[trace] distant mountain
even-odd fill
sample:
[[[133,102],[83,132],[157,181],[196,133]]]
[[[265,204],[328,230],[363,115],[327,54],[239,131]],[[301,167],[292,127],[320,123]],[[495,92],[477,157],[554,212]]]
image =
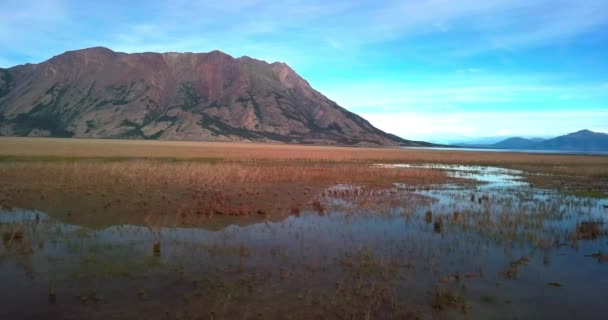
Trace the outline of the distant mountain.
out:
[[[536,145],[543,140],[538,138],[530,139],[518,137],[514,137],[492,144],[491,146],[492,148],[503,149],[527,149],[532,148]]]
[[[247,57],[234,58],[219,51],[204,53],[144,53],[126,54],[98,47],[63,53],[39,64],[28,64],[0,70],[0,135],[183,140],[257,141],[359,145],[386,145],[427,146],[432,144],[406,140],[378,129],[361,117],[343,108],[314,89],[289,66],[279,62],[271,63]]]
[[[588,130],[582,130],[580,131],[549,139],[541,139],[539,138],[529,139],[518,137],[510,138],[493,144],[469,146],[471,147],[501,149],[518,149],[541,150],[569,151],[588,152],[608,151],[608,134],[595,132]]]
[[[449,144],[460,146],[485,146],[499,142],[505,139],[504,135],[499,137],[481,137],[465,139],[462,139],[458,141],[453,141]]]
[[[588,130],[583,130],[543,141],[542,141],[534,145],[534,149],[539,150],[589,151],[608,151],[608,134],[595,132]]]

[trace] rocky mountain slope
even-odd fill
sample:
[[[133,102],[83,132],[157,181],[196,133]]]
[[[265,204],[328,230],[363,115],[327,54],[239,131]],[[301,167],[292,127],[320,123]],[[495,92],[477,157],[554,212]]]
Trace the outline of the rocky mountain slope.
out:
[[[420,146],[428,144],[405,140],[377,129],[364,119],[346,110],[314,89],[286,64],[277,62],[271,64],[247,57],[235,58],[218,51],[207,53],[145,53],[127,54],[99,47],[63,53],[40,64],[28,64],[0,70],[0,135],[181,140],[260,141],[272,142],[365,145],[399,145]]]

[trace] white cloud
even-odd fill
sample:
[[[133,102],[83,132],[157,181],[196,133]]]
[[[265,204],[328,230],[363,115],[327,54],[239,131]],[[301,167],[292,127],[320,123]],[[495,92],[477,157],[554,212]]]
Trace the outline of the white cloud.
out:
[[[184,51],[183,45],[195,51],[242,46],[272,46],[286,54],[300,55],[320,62],[324,54],[318,53],[320,47],[354,52],[368,45],[395,39],[407,39],[409,49],[430,52],[435,56],[478,53],[496,49],[513,50],[523,47],[549,44],[602,28],[608,21],[608,3],[604,0],[540,0],[536,1],[520,0],[415,0],[361,1],[287,0],[279,3],[271,0],[235,0],[213,1],[175,0],[154,0],[138,4],[136,8],[129,8],[128,3],[86,2],[71,0],[33,0],[29,1],[4,1],[0,3],[0,46],[39,61],[63,50],[102,44],[112,48],[127,47],[132,51]],[[437,43],[421,41],[416,37],[457,33],[459,41]],[[281,60],[291,60],[292,56],[283,56]],[[194,40],[204,38],[198,46]]]
[[[498,81],[494,84],[489,79],[486,85],[482,79],[473,83],[451,84],[444,78],[437,78],[435,82],[423,83],[390,81],[362,82],[351,84],[338,84],[320,89],[326,94],[343,106],[355,111],[366,111],[374,108],[378,112],[386,111],[431,109],[436,111],[460,107],[472,104],[480,104],[495,105],[501,103],[512,103],[516,102],[529,103],[545,97],[554,97],[559,94],[573,93],[578,92],[576,87],[530,83],[521,83],[503,84]],[[586,92],[589,88],[585,87],[581,89]]]
[[[456,73],[459,74],[475,74],[483,72],[483,70],[479,68],[463,68],[465,69],[460,69],[456,70]]]
[[[396,134],[407,139],[420,140],[429,140],[444,143],[451,143],[479,137],[504,136],[518,136],[541,137],[556,136],[584,129],[589,129],[601,132],[608,132],[608,110],[597,110],[593,111],[503,111],[467,112],[459,111],[438,113],[409,111],[379,114],[374,113],[360,114],[381,130]]]
[[[601,0],[590,0],[582,2],[575,0],[540,0],[536,1],[518,0],[462,0],[458,1],[446,0],[422,0],[420,1],[394,1],[376,11],[371,13],[373,37],[383,38],[387,35],[391,38],[449,31],[445,26],[450,25],[449,30],[468,30],[475,33],[477,38],[472,37],[467,38],[467,47],[476,47],[476,50],[525,45],[543,44],[547,41],[578,35],[608,22],[608,2]],[[485,40],[486,36],[490,39],[490,44]]]
[[[467,81],[451,76],[443,76],[432,77],[416,82],[378,81],[361,82],[350,85],[337,85],[321,90],[344,107],[361,115],[380,128],[408,139],[435,141],[444,143],[461,141],[477,137],[506,136],[516,135],[531,136],[554,136],[587,128],[602,131],[608,131],[608,111],[602,101],[608,101],[608,95],[601,83],[582,83],[575,85],[561,84],[550,75],[520,74],[516,76],[500,75],[495,73],[491,76],[485,75],[475,76],[467,74]]]
[[[568,39],[595,29],[599,28],[607,23],[608,19],[608,3],[603,0],[588,0],[575,2],[563,1],[557,2],[556,10],[549,10],[539,13],[539,17],[523,32],[509,33],[496,36],[493,41],[509,48],[517,48],[529,46],[538,46],[564,39]]]

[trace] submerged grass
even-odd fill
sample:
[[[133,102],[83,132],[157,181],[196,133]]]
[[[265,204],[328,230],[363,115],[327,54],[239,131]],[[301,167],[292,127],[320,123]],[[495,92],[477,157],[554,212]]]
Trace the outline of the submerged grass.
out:
[[[385,188],[396,182],[418,185],[444,183],[449,180],[441,171],[381,169],[358,163],[317,163],[283,162],[272,164],[268,162],[206,162],[151,160],[99,161],[86,159],[81,161],[13,161],[0,163],[0,177],[2,193],[0,205],[7,207],[18,207],[38,209],[75,223],[106,225],[119,222],[140,224],[151,216],[165,215],[184,223],[204,217],[217,216],[266,216],[296,214],[302,209],[311,209],[323,214],[323,204],[314,197],[333,184],[358,184],[368,189]]]
[[[372,163],[424,163],[431,162],[499,165],[538,172],[529,177],[570,185],[589,178],[601,184],[607,160],[600,157],[503,154],[409,150],[180,142],[39,139],[0,139],[0,205],[41,209],[51,217],[30,214],[14,223],[0,223],[0,268],[17,267],[46,280],[43,294],[56,304],[49,312],[68,307],[93,318],[136,317],[167,318],[295,318],[389,319],[444,318],[458,312],[481,320],[491,313],[517,317],[510,305],[515,293],[523,298],[514,300],[518,309],[530,300],[545,316],[555,300],[531,299],[527,293],[551,287],[577,288],[568,271],[560,272],[560,260],[583,256],[583,263],[606,262],[606,229],[601,214],[605,207],[595,199],[582,199],[528,186],[490,190],[449,177],[441,170],[416,168],[377,168]],[[210,223],[222,225],[223,220],[240,226],[206,228]],[[14,281],[22,285],[30,279],[15,277]],[[190,228],[203,220],[206,227]],[[565,294],[581,292],[551,289]],[[79,305],[70,305],[69,296]]]

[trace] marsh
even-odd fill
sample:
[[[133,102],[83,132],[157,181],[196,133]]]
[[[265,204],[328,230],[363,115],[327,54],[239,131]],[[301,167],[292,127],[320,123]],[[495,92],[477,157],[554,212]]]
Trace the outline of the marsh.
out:
[[[54,140],[56,148],[17,148],[12,139],[4,139],[0,175],[2,186],[0,225],[3,241],[0,254],[2,318],[94,318],[223,319],[246,318],[296,319],[307,318],[495,318],[499,315],[524,318],[592,318],[604,310],[602,291],[608,288],[608,233],[605,189],[606,157],[507,154],[488,155],[437,151],[236,144]],[[581,177],[593,182],[581,190]],[[104,148],[105,157],[94,152]],[[564,172],[577,173],[568,178]]]

